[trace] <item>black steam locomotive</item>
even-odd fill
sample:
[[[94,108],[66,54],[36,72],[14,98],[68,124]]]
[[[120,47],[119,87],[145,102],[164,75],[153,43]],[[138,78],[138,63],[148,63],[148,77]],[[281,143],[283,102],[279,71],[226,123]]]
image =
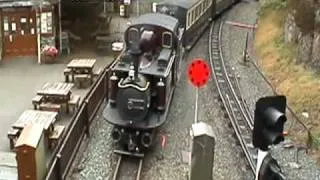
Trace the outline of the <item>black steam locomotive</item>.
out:
[[[110,124],[115,125],[111,134],[114,141],[126,151],[132,152],[142,152],[147,149],[153,144],[157,129],[166,121],[174,90],[180,74],[180,65],[184,56],[184,49],[190,49],[205,28],[216,15],[216,7],[218,7],[215,0],[171,0],[157,5],[157,13],[152,13],[144,14],[135,19],[127,29],[124,34],[125,44],[125,49],[111,68],[109,79],[109,100],[103,114],[104,117]],[[238,0],[225,0],[220,2],[221,8],[226,8]]]
[[[109,93],[109,101],[104,111],[104,118],[110,123],[114,125],[112,136],[114,140],[125,147],[129,151],[140,151],[151,146],[156,133],[156,129],[165,122],[172,97],[175,85],[178,79],[179,68],[181,56],[181,41],[182,35],[179,31],[179,21],[175,18],[164,14],[154,13],[142,15],[133,21],[125,32],[125,43],[126,47],[119,59],[112,68],[110,80]]]

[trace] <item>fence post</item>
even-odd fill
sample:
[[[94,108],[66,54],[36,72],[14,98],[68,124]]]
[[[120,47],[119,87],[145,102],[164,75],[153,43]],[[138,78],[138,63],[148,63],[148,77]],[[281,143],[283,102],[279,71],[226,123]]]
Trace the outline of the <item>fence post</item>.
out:
[[[88,104],[88,99],[85,99],[84,103],[85,105],[85,113],[86,111],[85,115],[86,127],[86,133],[88,138],[90,138],[90,121],[88,113],[88,106],[89,102]]]
[[[59,153],[56,154],[57,162],[57,180],[62,180],[61,169],[60,171],[61,165],[60,158],[61,160],[61,154]]]
[[[215,144],[215,140],[213,132],[212,127],[205,123],[201,122],[195,124],[193,124],[191,129],[192,143],[191,157],[190,166],[191,170],[190,171],[189,180],[212,180],[213,178],[212,174],[213,174],[214,151]]]

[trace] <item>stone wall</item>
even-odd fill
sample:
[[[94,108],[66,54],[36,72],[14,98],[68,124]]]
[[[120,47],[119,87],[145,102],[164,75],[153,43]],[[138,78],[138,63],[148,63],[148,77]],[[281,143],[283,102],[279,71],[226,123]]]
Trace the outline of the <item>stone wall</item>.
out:
[[[288,16],[287,16],[284,29],[285,35],[284,33],[286,43],[293,43],[297,44],[297,55],[296,62],[306,64],[311,67],[316,71],[320,72],[320,5],[319,1],[307,0],[302,1],[298,0],[288,0],[289,10]]]

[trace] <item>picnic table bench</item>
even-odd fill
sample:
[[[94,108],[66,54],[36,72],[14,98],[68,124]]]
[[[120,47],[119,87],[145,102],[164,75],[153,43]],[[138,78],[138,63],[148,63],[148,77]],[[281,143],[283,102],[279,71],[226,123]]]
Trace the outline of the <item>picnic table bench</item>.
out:
[[[49,148],[51,149],[57,144],[58,144],[60,138],[63,133],[63,132],[65,128],[64,126],[60,125],[56,125],[54,128],[54,132],[53,130],[49,136]]]
[[[66,112],[68,113],[69,111],[68,102],[72,93],[71,90],[74,84],[70,83],[58,82],[48,82],[44,84],[44,85],[41,89],[37,91],[37,96],[42,96],[44,100],[42,101],[40,105],[39,105],[41,109],[46,110],[50,110],[54,111],[59,112],[60,109],[62,104],[66,104]]]
[[[26,125],[30,123],[34,123],[43,124],[44,129],[46,132],[50,132],[54,129],[53,125],[55,122],[58,114],[57,112],[53,112],[34,110],[27,110],[22,113],[17,121],[13,124],[11,129],[8,132],[8,137],[10,141],[10,148],[12,149],[14,146],[15,142],[14,142],[19,136],[21,132]]]
[[[66,78],[64,79],[69,80],[66,75],[71,75],[71,81],[74,82],[75,80],[75,76],[77,75],[82,75],[86,78],[89,79],[91,84],[93,83],[93,69],[96,62],[96,59],[74,59],[70,61],[70,62],[67,66],[68,70],[65,69],[64,75],[65,73]],[[80,80],[84,80],[82,79],[80,77]],[[71,72],[68,71],[72,70],[71,71]],[[78,81],[79,79],[79,78],[77,79]],[[78,77],[80,76],[76,76]],[[84,76],[85,75],[87,76]]]

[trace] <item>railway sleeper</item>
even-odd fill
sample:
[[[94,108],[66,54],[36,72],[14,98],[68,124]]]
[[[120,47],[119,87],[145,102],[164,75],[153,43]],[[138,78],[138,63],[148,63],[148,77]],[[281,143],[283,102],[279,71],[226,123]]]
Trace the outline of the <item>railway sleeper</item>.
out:
[[[255,160],[257,160],[257,154],[251,154],[251,158]]]
[[[213,55],[218,56],[219,56],[219,51],[214,49],[212,53]]]
[[[232,110],[235,112],[239,112],[238,108],[233,108]]]
[[[213,68],[217,71],[220,71],[221,69],[221,67],[219,66],[217,66]]]
[[[239,125],[239,127],[241,130],[245,130],[247,128],[243,125]]]
[[[224,118],[229,118],[228,114],[225,110],[224,113]]]
[[[226,81],[222,79],[218,79],[219,84],[220,83],[224,83]]]
[[[228,127],[231,128],[233,127],[231,122],[228,122]]]
[[[246,146],[251,149],[254,149],[254,147],[252,143],[247,143]]]

